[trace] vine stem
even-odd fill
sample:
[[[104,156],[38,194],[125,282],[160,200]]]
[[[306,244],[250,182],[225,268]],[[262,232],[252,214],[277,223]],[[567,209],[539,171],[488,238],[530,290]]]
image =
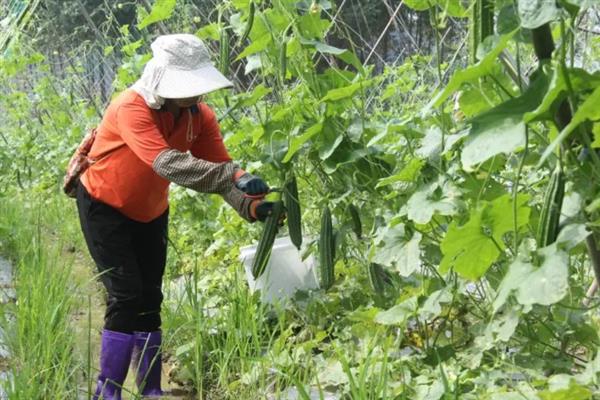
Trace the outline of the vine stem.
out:
[[[587,291],[585,297],[582,302],[583,306],[587,307],[590,303],[593,295],[597,292],[599,286],[598,283],[600,280],[600,252],[597,247],[596,241],[593,232],[586,239],[586,245],[590,259],[593,269],[595,278],[590,286]]]
[[[525,146],[523,154],[519,164],[513,187],[512,199],[513,205],[513,214],[514,234],[513,253],[515,257],[518,255],[519,233],[518,232],[518,206],[517,201],[519,184],[527,155],[528,155],[529,135],[529,128],[527,124],[525,126]],[[519,90],[522,93],[524,89],[523,87],[520,57],[520,47],[517,42],[516,51],[516,61]]]
[[[513,213],[514,235],[513,253],[516,257],[518,254],[518,245],[519,241],[518,226],[518,207],[517,203],[518,189],[522,172],[528,152],[529,136],[529,130],[527,126],[525,128],[525,148],[520,162],[515,180],[513,187],[512,199],[513,205]]]

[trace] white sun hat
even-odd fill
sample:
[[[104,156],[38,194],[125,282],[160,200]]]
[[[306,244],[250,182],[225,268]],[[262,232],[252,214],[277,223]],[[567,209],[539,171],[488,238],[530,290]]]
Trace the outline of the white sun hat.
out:
[[[220,89],[233,86],[231,82],[217,70],[211,62],[208,50],[202,41],[193,34],[172,34],[160,36],[150,45],[154,56],[146,65],[142,77],[131,87],[144,98],[150,107],[159,108],[164,102],[164,98],[187,98],[202,95]]]

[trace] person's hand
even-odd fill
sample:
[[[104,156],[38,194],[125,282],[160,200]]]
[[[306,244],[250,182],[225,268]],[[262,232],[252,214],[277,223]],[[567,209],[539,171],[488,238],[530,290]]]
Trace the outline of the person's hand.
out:
[[[251,217],[264,223],[266,219],[272,213],[273,207],[275,203],[273,202],[261,200],[254,200],[250,206],[250,213]],[[286,217],[285,212],[282,212],[279,220],[277,225],[281,226]]]
[[[244,192],[248,195],[256,196],[257,195],[266,195],[269,191],[269,186],[260,178],[247,172],[245,172],[235,179],[235,186],[240,190]]]

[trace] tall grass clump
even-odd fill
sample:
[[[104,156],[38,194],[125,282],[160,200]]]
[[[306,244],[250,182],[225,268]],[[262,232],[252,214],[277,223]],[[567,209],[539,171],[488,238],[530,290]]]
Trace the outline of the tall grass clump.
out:
[[[240,394],[241,385],[249,380],[254,380],[253,391],[244,386],[244,393],[237,398],[262,398],[264,389],[270,384],[264,380],[269,374],[268,351],[281,328],[276,320],[270,317],[268,308],[259,301],[258,297],[248,291],[240,271],[229,271],[225,274],[209,274],[205,271],[201,271],[196,264],[191,274],[183,276],[179,282],[167,288],[167,303],[165,307],[165,327],[172,339],[168,346],[174,349],[174,354],[181,363],[181,374],[195,389],[198,398],[231,398],[234,393]]]
[[[75,289],[72,282],[70,261],[65,261],[64,239],[61,230],[61,225],[64,221],[62,203],[39,198],[31,199],[23,195],[16,195],[0,201],[0,251],[12,261],[14,266],[14,282],[17,298],[16,302],[6,305],[4,315],[5,343],[10,355],[8,362],[9,378],[4,384],[8,399],[77,399],[79,365],[73,352],[74,344],[71,316],[75,308]]]

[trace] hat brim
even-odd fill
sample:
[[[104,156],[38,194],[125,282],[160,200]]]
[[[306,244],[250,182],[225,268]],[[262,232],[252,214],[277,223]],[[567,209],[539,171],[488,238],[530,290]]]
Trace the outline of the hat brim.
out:
[[[156,94],[163,98],[171,98],[173,99],[194,97],[209,93],[223,88],[232,87],[233,83],[224,76],[212,65],[208,65],[198,69],[189,71],[172,69],[167,68],[164,72],[156,89]]]

